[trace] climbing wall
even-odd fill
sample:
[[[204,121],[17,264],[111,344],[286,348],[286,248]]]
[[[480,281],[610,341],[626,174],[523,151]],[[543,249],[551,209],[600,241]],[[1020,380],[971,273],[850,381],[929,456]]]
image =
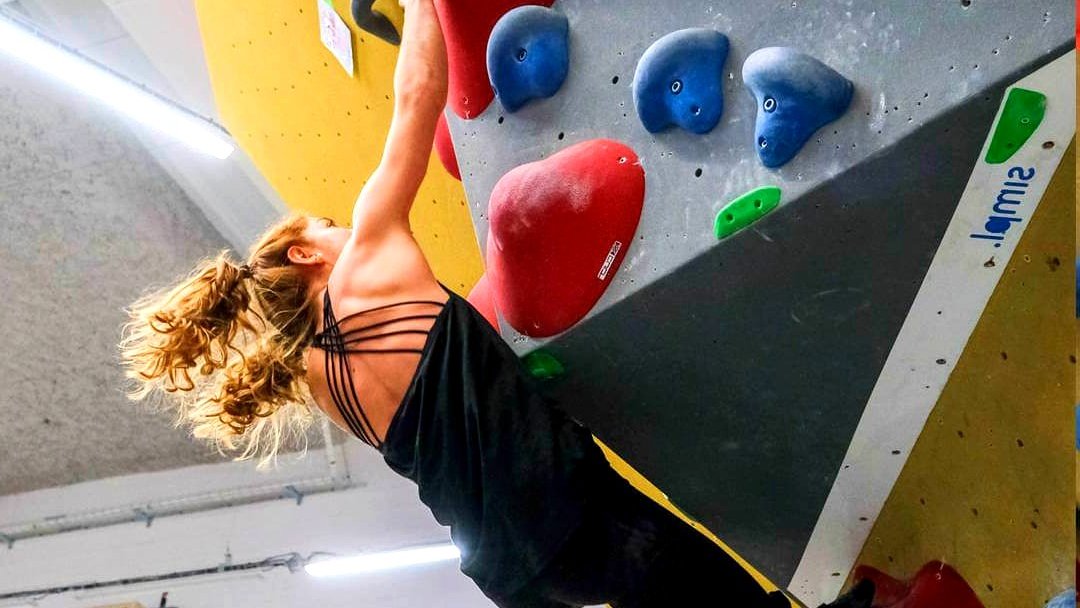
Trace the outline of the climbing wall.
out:
[[[1013,229],[1003,251],[987,240],[986,274],[969,286],[963,272],[925,292],[956,298],[929,312],[940,320],[909,318],[931,268],[941,268],[951,255],[971,263],[978,255],[957,231],[979,219],[958,209],[1010,86],[1060,58],[1073,47],[1074,7],[1063,0],[1020,3],[943,2],[932,5],[895,2],[690,2],[675,12],[655,3],[627,1],[616,14],[598,3],[564,0],[553,5],[569,24],[569,69],[559,91],[509,112],[497,98],[488,107],[446,113],[478,237],[490,257],[491,203],[502,201],[500,179],[523,164],[556,159],[582,142],[608,137],[628,146],[646,173],[644,201],[635,237],[615,257],[610,284],[582,322],[559,334],[524,325],[504,310],[493,314],[505,337],[523,354],[541,347],[558,357],[567,371],[551,388],[567,407],[681,507],[774,580],[783,581],[807,603],[831,599],[860,558],[864,542],[905,503],[907,481],[891,487],[910,457],[909,472],[929,466],[912,451],[928,414],[970,416],[956,405],[977,397],[976,385],[949,378],[993,373],[986,361],[963,351],[978,322],[991,292],[1009,263],[1021,229]],[[855,85],[849,108],[835,121],[815,132],[789,162],[771,170],[759,160],[757,114],[764,100],[742,82],[743,63],[759,48],[784,45],[816,58]],[[729,40],[721,85],[724,109],[716,128],[700,136],[683,128],[651,133],[638,117],[633,88],[636,64],[648,47],[668,33],[688,27],[715,28]],[[971,571],[976,588],[992,567],[1019,569],[1031,582],[976,591],[987,606],[1048,599],[1070,557],[1054,548],[1023,554],[1023,565],[973,557],[997,541],[963,547],[961,566]],[[1061,120],[1062,104],[1073,104],[1072,78],[1057,75],[1049,104],[1055,115],[1023,148],[1039,169],[1037,202],[1070,141],[1075,123]],[[713,219],[730,201],[761,186],[776,186],[781,194],[778,208],[748,228],[718,242]],[[864,556],[900,578],[915,572],[910,564],[949,553],[922,544],[899,557],[900,533],[883,542],[894,562]],[[990,460],[974,458],[956,474],[1010,477],[1010,491],[1019,492],[1023,481],[1040,484],[1060,482],[1058,469],[1031,478],[991,469]],[[1004,410],[1029,406],[1029,393],[998,389],[999,403],[983,413],[986,428],[1014,428]],[[916,323],[951,340],[938,352],[895,352],[898,338],[918,343],[904,327]],[[1054,412],[1039,408],[1028,440],[1055,450]],[[970,538],[982,538],[952,511],[935,511],[922,525],[947,521]],[[519,265],[519,276],[545,277],[551,252],[538,242],[536,271]],[[889,406],[903,408],[895,437],[875,434],[889,429]],[[983,323],[1011,336],[1002,316],[989,315]],[[1041,522],[1048,535],[1061,528],[1056,511]],[[995,294],[1024,287],[1004,282]],[[851,451],[855,440],[871,448]]]
[[[350,27],[355,61],[355,76],[351,78],[320,41],[317,0],[273,0],[239,3],[196,0],[196,6],[215,98],[223,122],[292,211],[327,216],[347,225],[356,196],[379,161],[393,110],[393,72],[398,48],[354,27],[347,2],[338,0],[335,9]],[[461,183],[448,175],[435,159],[416,199],[411,218],[416,238],[440,278],[449,286],[467,293],[483,270]]]
[[[954,564],[987,607],[1038,604],[1058,591],[1073,554],[1061,555],[1062,514],[1045,505],[1063,470],[1009,468],[1057,450],[1061,439],[1053,392],[1034,393],[1028,383],[1061,373],[1053,364],[1016,383],[1010,373],[1060,349],[1034,304],[1063,300],[1052,260],[1060,254],[1061,175],[1038,210],[974,267],[944,283],[927,275],[974,259],[955,234],[973,220],[961,210],[1009,86],[1046,68],[1073,47],[1074,5],[1064,0],[1003,3],[963,0],[934,3],[693,0],[673,11],[661,4],[627,0],[618,9],[580,0],[555,1],[556,20],[539,14],[502,32],[510,40],[538,31],[545,48],[566,50],[565,61],[546,61],[529,99],[490,100],[481,38],[516,0],[477,3],[438,1],[455,65],[446,119],[465,190],[434,162],[413,213],[418,238],[443,281],[465,293],[477,281],[497,205],[633,199],[641,213],[598,213],[594,233],[581,232],[532,242],[538,253],[554,243],[559,254],[530,267],[528,256],[516,260],[517,285],[536,288],[529,278],[574,273],[575,246],[598,235],[613,216],[625,223],[598,271],[607,288],[594,293],[540,289],[490,317],[521,354],[543,347],[561,360],[566,374],[550,383],[552,392],[627,462],[607,450],[617,467],[656,500],[686,512],[770,579],[783,583],[808,603],[831,599],[854,566],[865,562],[902,579],[935,557]],[[317,39],[316,2],[278,0],[245,7],[197,0],[218,105],[229,128],[294,210],[346,219],[357,192],[378,161],[390,116],[395,47],[353,27],[356,77],[347,76]],[[715,127],[684,116],[683,129],[646,129],[635,106],[635,67],[648,48],[671,32],[690,27],[712,28],[724,35],[691,36],[719,57],[720,78],[708,85],[724,95]],[[800,69],[836,72],[835,89],[854,93],[788,160],[764,150],[759,108],[769,111],[769,73],[743,80],[744,63],[761,48],[788,46],[827,65]],[[1073,103],[1072,80],[1056,75],[1048,89],[1048,120],[1020,150],[1038,170],[1036,202],[1058,166],[1075,126],[1061,120],[1061,103]],[[776,208],[750,227],[717,240],[718,224],[739,196],[765,186],[734,209],[752,216]],[[496,184],[509,173],[537,160],[534,177],[570,169],[549,193],[543,181]],[[578,143],[596,155],[587,172],[565,160]],[[582,303],[585,319],[559,317],[557,298]],[[622,190],[636,178],[618,177],[627,169],[644,172],[644,190]],[[940,352],[901,349],[941,335]],[[513,319],[519,310],[526,318],[557,317],[537,328]],[[611,139],[627,150],[606,156],[597,139]],[[1009,508],[994,502],[990,487],[1004,487]],[[710,118],[708,108],[687,105],[692,116]],[[584,176],[616,175],[581,188]],[[1009,553],[1001,547],[1030,540],[1029,546]],[[504,234],[522,227],[510,213]],[[688,80],[683,99],[701,93]],[[931,311],[927,294],[945,299]]]

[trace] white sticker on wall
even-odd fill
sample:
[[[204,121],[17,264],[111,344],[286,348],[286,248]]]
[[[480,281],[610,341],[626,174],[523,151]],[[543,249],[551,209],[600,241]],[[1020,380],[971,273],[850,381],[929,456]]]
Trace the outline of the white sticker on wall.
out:
[[[621,242],[616,240],[613,244],[598,274],[597,278],[602,281],[605,280],[614,261],[622,246]]]
[[[318,7],[321,40],[343,67],[350,77],[354,75],[354,65],[351,32],[346,24],[336,12],[330,0],[316,0]]]

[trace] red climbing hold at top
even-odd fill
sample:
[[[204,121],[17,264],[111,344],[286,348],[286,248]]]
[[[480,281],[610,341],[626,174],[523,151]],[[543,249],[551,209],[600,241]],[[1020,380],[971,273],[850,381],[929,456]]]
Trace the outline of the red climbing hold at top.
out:
[[[455,149],[445,114],[440,114],[436,129],[434,141],[434,146],[436,153],[447,172],[457,180],[461,181],[461,176]]]
[[[436,0],[435,5],[440,21],[446,43],[449,66],[449,86],[448,105],[460,118],[471,119],[482,114],[494,97],[486,66],[487,45],[493,27],[506,12],[523,5],[536,5],[550,7],[555,0]]]
[[[544,160],[522,165],[505,174],[493,189],[489,205],[490,229],[486,248],[487,274],[499,313],[516,330],[531,337],[547,337],[565,331],[584,317],[607,289],[632,242],[641,216],[645,190],[645,174],[633,149],[617,141],[598,139],[576,144]]]

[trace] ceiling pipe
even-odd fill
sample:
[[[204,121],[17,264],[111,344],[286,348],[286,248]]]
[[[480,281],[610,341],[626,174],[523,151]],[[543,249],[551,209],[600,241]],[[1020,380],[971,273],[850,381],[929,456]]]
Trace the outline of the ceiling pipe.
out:
[[[70,513],[29,521],[6,525],[0,528],[0,539],[10,550],[16,541],[127,523],[144,522],[148,528],[158,518],[278,500],[290,498],[300,505],[305,496],[365,486],[363,483],[344,483],[330,476],[314,478],[304,478],[270,484],[243,487],[165,499],[105,509]]]
[[[28,599],[36,601],[52,596],[64,594],[99,590],[114,587],[128,587],[153,583],[161,583],[199,577],[224,576],[247,572],[263,572],[281,567],[288,568],[290,572],[297,572],[306,563],[306,559],[296,552],[238,564],[223,564],[196,569],[171,572],[160,574],[102,581],[86,582],[35,589],[6,592],[0,593],[0,602],[11,600],[24,601]]]

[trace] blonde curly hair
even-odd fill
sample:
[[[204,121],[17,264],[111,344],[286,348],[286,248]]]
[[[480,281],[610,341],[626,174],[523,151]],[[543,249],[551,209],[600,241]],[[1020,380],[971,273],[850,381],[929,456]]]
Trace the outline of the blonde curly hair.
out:
[[[229,261],[227,250],[202,261],[176,285],[145,294],[130,306],[119,347],[125,374],[134,384],[126,393],[133,401],[156,395],[166,398],[148,402],[176,410],[175,426],[189,425],[192,436],[209,441],[223,456],[233,452],[235,461],[258,457],[260,470],[270,465],[285,446],[307,449],[307,431],[314,419],[306,379],[305,352],[315,334],[320,306],[309,298],[309,279],[302,269],[290,262],[287,251],[294,244],[307,244],[304,234],[310,218],[293,214],[268,229],[253,247],[245,265]]]

